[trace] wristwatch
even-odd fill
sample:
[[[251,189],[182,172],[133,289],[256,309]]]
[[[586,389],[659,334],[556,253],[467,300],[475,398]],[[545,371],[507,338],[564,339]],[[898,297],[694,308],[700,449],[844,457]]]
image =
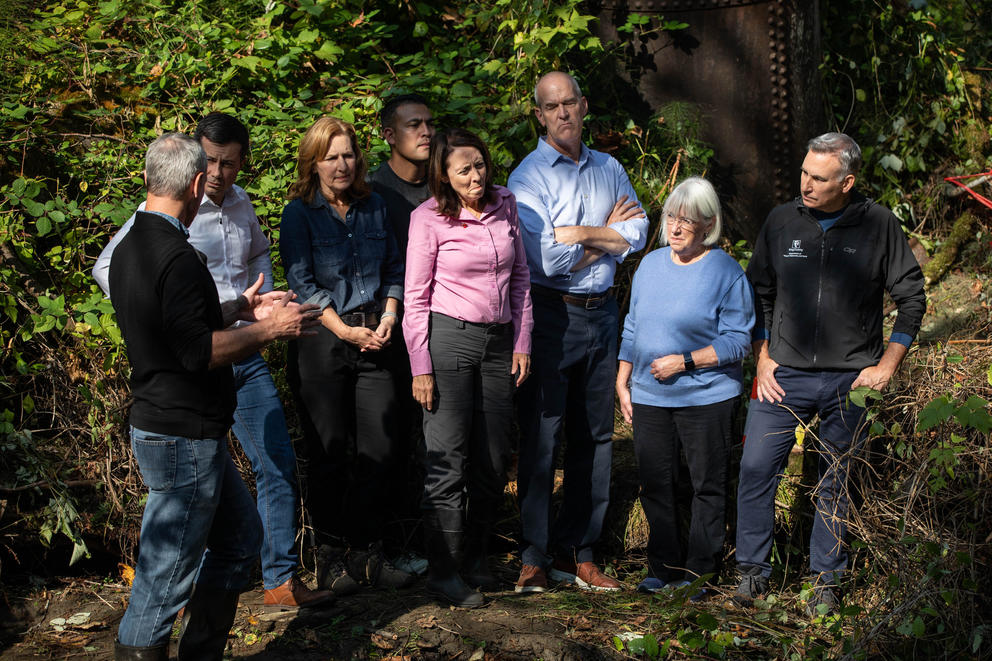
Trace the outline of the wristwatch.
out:
[[[695,369],[695,364],[691,352],[686,352],[683,355],[684,365],[685,371],[691,371]]]

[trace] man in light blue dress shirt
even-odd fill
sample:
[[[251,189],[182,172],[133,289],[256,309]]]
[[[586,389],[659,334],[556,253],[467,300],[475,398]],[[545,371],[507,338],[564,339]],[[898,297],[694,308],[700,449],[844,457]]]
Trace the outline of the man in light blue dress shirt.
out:
[[[536,117],[548,133],[510,175],[508,186],[516,196],[531,275],[534,312],[532,378],[523,384],[518,402],[521,433],[518,486],[523,533],[521,573],[515,589],[522,593],[545,591],[548,579],[571,582],[588,589],[619,590],[620,583],[600,571],[593,559],[593,547],[599,537],[609,499],[619,307],[611,292],[617,263],[644,245],[649,225],[623,167],[609,155],[588,149],[582,142],[583,118],[589,108],[573,76],[559,71],[544,75],[535,87]],[[564,500],[555,522],[551,522],[551,501],[557,453],[564,440]]]

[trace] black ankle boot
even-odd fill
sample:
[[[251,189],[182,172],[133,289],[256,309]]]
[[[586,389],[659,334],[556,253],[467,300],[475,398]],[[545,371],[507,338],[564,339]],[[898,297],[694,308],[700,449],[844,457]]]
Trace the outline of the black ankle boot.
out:
[[[161,645],[150,647],[134,647],[121,644],[119,641],[115,640],[114,657],[115,661],[168,661],[168,652],[169,648],[168,644]]]
[[[178,661],[219,661],[223,658],[228,636],[234,622],[240,591],[228,591],[197,585],[185,608],[179,641],[178,652]]]
[[[427,589],[429,593],[444,600],[457,607],[466,608],[475,608],[484,605],[484,599],[478,591],[471,588],[464,582],[458,572],[463,542],[462,510],[436,510],[424,513],[425,532],[427,540],[429,567]]]

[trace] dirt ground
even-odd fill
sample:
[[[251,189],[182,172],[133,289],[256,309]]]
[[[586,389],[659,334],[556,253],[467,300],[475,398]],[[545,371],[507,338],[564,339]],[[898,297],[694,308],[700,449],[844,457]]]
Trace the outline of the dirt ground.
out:
[[[460,659],[465,661],[491,659],[620,659],[612,640],[617,631],[616,610],[631,610],[630,624],[636,626],[638,611],[651,609],[652,598],[631,592],[612,595],[583,593],[573,587],[563,587],[542,595],[516,596],[511,589],[517,570],[511,565],[498,566],[498,573],[506,582],[507,591],[487,595],[487,605],[477,610],[460,610],[440,606],[424,594],[422,580],[409,589],[398,591],[368,591],[338,600],[329,608],[291,613],[265,613],[261,588],[243,594],[229,640],[227,658],[281,660],[356,659]],[[128,588],[121,582],[74,579],[57,586],[10,599],[10,607],[27,626],[7,631],[8,641],[0,646],[0,660],[29,659],[112,659],[114,635],[126,603]]]

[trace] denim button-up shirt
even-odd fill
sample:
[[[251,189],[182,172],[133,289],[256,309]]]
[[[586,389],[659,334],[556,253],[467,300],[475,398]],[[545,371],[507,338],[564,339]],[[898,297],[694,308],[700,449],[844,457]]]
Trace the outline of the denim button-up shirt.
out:
[[[390,297],[403,300],[403,264],[387,215],[386,203],[375,193],[352,204],[343,220],[317,190],[311,203],[296,198],[284,208],[280,229],[279,247],[289,286],[299,297],[299,301],[318,305],[322,310],[330,305],[338,314],[346,314],[368,303]]]

